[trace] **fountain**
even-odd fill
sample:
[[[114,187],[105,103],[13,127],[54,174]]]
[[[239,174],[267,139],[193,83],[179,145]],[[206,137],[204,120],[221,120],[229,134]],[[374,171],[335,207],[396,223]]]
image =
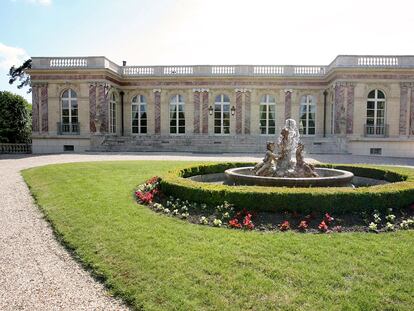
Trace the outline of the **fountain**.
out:
[[[267,142],[267,149],[263,161],[252,167],[231,168],[225,171],[226,179],[229,184],[242,185],[275,186],[304,187],[331,187],[350,186],[351,179],[355,176],[350,172],[341,170],[326,168],[316,168],[311,164],[304,161],[304,146],[300,141],[300,136],[296,125],[296,121],[292,119],[287,119],[278,139],[277,143],[271,142]],[[277,154],[273,153],[276,146],[276,144],[279,150]]]

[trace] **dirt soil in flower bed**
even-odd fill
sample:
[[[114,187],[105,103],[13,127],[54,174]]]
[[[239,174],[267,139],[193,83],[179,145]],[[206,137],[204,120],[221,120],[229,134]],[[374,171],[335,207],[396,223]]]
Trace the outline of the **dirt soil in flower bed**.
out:
[[[254,225],[254,230],[266,232],[269,231],[295,231],[305,233],[321,233],[317,226],[324,220],[328,228],[324,233],[343,232],[369,232],[368,224],[374,221],[373,212],[369,213],[354,213],[342,215],[337,217],[333,214],[330,215],[314,213],[306,214],[301,214],[293,212],[274,213],[268,212],[250,212],[246,210],[240,211],[233,207],[234,211],[230,218],[223,220],[221,227],[228,227],[229,229],[242,230],[237,228],[231,228],[227,222],[239,212],[244,215],[248,213],[252,215],[251,219]],[[399,225],[403,219],[414,218],[414,206],[405,209],[388,211],[387,213],[383,212],[377,212],[380,216],[382,220],[378,225],[377,233],[384,232],[387,221],[385,217],[390,214],[397,216],[393,222],[396,229],[400,229]],[[184,218],[179,215],[167,214],[172,217],[182,218],[185,221],[200,225],[200,217],[205,216],[209,221],[208,225],[212,226],[213,219],[217,218],[214,207],[208,207],[203,210],[190,209],[188,216]],[[162,195],[158,195],[155,202],[167,206],[168,199]],[[301,221],[306,221],[307,227],[306,231],[298,228]],[[289,223],[289,230],[284,230],[279,227],[286,221]],[[158,213],[164,213],[154,208],[153,202],[147,206]],[[333,218],[327,222],[327,216]]]

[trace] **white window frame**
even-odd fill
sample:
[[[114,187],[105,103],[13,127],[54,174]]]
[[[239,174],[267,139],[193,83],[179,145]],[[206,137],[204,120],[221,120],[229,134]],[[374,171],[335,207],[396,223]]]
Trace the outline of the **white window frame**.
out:
[[[305,95],[301,97],[299,111],[299,123],[301,127],[302,125],[302,117],[301,110],[302,106],[306,107],[305,117],[306,115],[305,122],[305,127],[301,128],[302,132],[301,135],[304,136],[314,136],[316,135],[317,123],[316,119],[317,117],[317,112],[316,97],[312,95]],[[313,122],[314,120],[314,132],[313,134],[309,134],[309,122],[311,119],[309,118],[310,114],[310,109],[313,105],[314,109],[314,114],[315,116]],[[302,100],[305,98],[305,101]]]
[[[231,119],[230,98],[225,94],[220,94],[215,97],[215,100],[213,114],[214,121],[213,128],[214,135],[230,135],[231,127]],[[216,129],[217,127],[215,124],[216,119],[217,121],[216,114],[216,105],[220,106],[220,118],[217,120],[220,120],[220,133],[216,133]],[[225,121],[224,114],[224,106],[228,106],[228,118],[229,124],[228,126],[224,126],[224,119]],[[228,128],[228,133],[225,133],[223,129]],[[227,97],[229,101],[225,101],[225,97]],[[219,96],[221,100],[217,101],[217,99]]]
[[[113,93],[110,95],[109,108],[109,132],[112,134],[116,134],[116,112],[117,104],[116,106],[117,100],[117,98],[115,93]]]
[[[276,100],[274,96],[267,94],[266,94],[261,97],[259,108],[259,127],[261,135],[275,135],[276,133]],[[274,126],[274,131],[273,133],[269,133],[269,122],[271,119],[269,118],[270,112],[270,106],[274,106],[274,116],[273,120],[275,125]],[[264,119],[260,118],[262,117],[262,109],[261,111],[262,106],[265,106],[265,110],[266,118]],[[265,120],[266,124],[264,128],[266,133],[262,133],[262,126],[260,121]],[[270,101],[270,98],[274,99],[274,101]]]
[[[369,126],[373,127],[374,133],[370,134],[366,133],[367,135],[372,136],[381,136],[385,135],[386,128],[386,97],[385,92],[379,89],[373,89],[368,92],[366,103],[366,116],[365,120],[367,128],[368,126],[368,119],[373,119],[374,123]],[[374,102],[374,108],[372,109],[368,109],[368,102]],[[373,110],[374,112],[374,116],[372,117],[368,117],[368,110]],[[379,118],[378,117],[378,111],[379,111],[382,110],[383,112],[383,116]],[[381,103],[379,102],[383,102],[383,108],[381,109],[378,108],[378,103]],[[373,90],[374,92],[374,98],[370,98],[368,97],[369,95]],[[383,94],[384,98],[379,98],[378,95],[379,91]],[[382,132],[378,133],[377,128],[379,128],[382,127]],[[378,119],[382,119],[382,124],[378,124]]]
[[[185,103],[184,98],[181,94],[176,94],[170,97],[169,110],[169,131],[170,135],[185,135],[186,131],[185,124]],[[171,126],[171,122],[174,122],[174,120],[172,120],[171,114],[175,112],[176,119],[175,117],[175,124]],[[179,118],[180,112],[183,114],[184,118]],[[179,125],[180,121],[180,120],[184,121],[184,125]],[[180,128],[184,128],[184,132],[180,133]],[[175,133],[170,130],[175,127]],[[180,111],[180,107],[182,107],[182,112]],[[173,110],[170,108],[174,108]]]
[[[144,135],[148,133],[148,113],[147,109],[148,109],[147,101],[145,96],[139,94],[133,97],[131,103],[131,134],[134,135],[139,135],[143,134]],[[137,108],[135,112],[139,113],[138,114],[138,118],[134,118],[134,111],[133,107],[136,106]],[[138,125],[134,127],[133,123],[134,119],[138,121]],[[145,120],[147,125],[143,126],[142,125],[142,121]],[[142,116],[143,113],[146,113],[146,117],[144,119]],[[143,133],[142,128],[145,127],[145,133]],[[136,128],[138,132],[134,132],[134,128]],[[142,109],[144,105],[145,109]]]
[[[72,89],[68,89],[63,92],[62,91],[61,100],[61,124],[68,124],[70,125],[75,124],[79,124],[79,104],[77,98],[77,93]],[[69,118],[69,123],[64,123],[63,120],[63,109],[64,111],[63,105],[63,101],[68,101],[68,107],[69,113],[67,117]],[[72,114],[72,106],[74,101],[76,101],[77,105],[76,110],[76,114],[74,117]],[[78,120],[77,122],[72,122],[72,120],[75,116]],[[65,93],[66,92],[68,93],[68,97],[66,98],[63,97]],[[73,98],[72,95],[72,91],[75,95]]]

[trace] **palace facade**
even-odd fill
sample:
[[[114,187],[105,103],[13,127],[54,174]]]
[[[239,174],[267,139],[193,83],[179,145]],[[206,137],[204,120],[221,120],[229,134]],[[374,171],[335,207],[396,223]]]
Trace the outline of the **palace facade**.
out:
[[[97,151],[180,151],[203,152],[264,152],[266,141],[276,139],[287,117],[295,119],[299,126],[302,139],[309,153],[348,153],[360,155],[374,155],[414,157],[414,56],[341,56],[336,57],[328,66],[245,65],[189,66],[127,66],[125,62],[120,66],[103,57],[33,57],[30,73],[32,81],[33,107],[33,153],[43,153]]]

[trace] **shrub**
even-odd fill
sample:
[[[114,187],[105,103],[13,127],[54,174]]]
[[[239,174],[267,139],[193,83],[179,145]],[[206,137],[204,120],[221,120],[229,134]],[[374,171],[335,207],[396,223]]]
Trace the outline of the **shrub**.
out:
[[[164,175],[160,183],[161,190],[168,195],[172,194],[184,200],[205,203],[212,206],[220,205],[226,201],[239,208],[247,208],[251,211],[268,211],[272,212],[295,211],[306,213],[313,211],[321,213],[340,214],[357,211],[363,211],[384,210],[388,208],[400,208],[405,207],[414,202],[414,170],[407,168],[387,167],[360,165],[320,165],[323,166],[352,171],[355,175],[366,177],[386,180],[391,183],[369,187],[351,188],[332,187],[322,188],[299,188],[277,187],[245,186],[232,186],[212,184],[193,181],[185,177],[204,174],[217,173],[222,173],[229,168],[254,165],[250,163],[210,163],[188,167],[180,170],[175,170]]]

